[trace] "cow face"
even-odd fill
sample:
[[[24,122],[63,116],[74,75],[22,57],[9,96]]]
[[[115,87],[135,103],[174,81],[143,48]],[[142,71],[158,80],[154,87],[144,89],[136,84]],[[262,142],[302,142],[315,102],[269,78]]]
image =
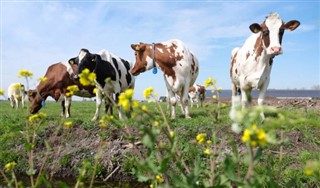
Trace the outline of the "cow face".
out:
[[[30,113],[33,114],[37,113],[41,108],[42,106],[41,101],[42,103],[41,99],[37,99],[37,91],[35,90],[30,90],[27,92],[28,96],[28,100],[30,101],[31,105],[30,109]]]
[[[294,30],[300,25],[300,22],[295,20],[290,21],[286,24],[280,19],[279,15],[275,13],[271,13],[261,25],[260,25],[256,23],[253,24],[249,27],[252,32],[255,33],[261,32],[262,41],[264,50],[266,50],[266,53],[270,55],[277,55],[282,54],[282,47],[281,49],[282,38],[285,30],[293,31]]]
[[[96,66],[95,60],[96,56],[95,54],[91,54],[87,49],[81,49],[78,56],[69,60],[69,64],[70,62],[74,62],[74,64],[78,64],[78,73],[80,73],[86,68],[90,70],[91,73],[95,68]]]
[[[136,61],[131,71],[131,73],[135,76],[152,68],[153,68],[152,57],[152,46],[148,44],[141,43],[139,44],[132,44],[131,47],[135,52],[135,55]]]

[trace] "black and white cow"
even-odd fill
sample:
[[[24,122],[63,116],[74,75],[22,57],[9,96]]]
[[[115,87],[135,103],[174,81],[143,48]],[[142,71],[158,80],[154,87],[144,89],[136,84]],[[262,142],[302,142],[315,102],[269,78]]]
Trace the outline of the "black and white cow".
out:
[[[69,60],[69,61],[73,61],[79,65],[78,73],[81,73],[84,69],[88,69],[96,74],[96,81],[95,79],[97,89],[96,96],[96,111],[94,116],[92,120],[94,121],[99,118],[100,108],[103,98],[107,103],[114,93],[116,96],[116,104],[118,101],[118,97],[120,93],[130,88],[134,88],[134,84],[135,80],[133,76],[130,71],[131,69],[131,63],[111,53],[106,50],[101,50],[99,53],[95,54],[90,53],[88,49],[81,49],[78,56]],[[122,119],[121,114],[119,110],[119,118]]]

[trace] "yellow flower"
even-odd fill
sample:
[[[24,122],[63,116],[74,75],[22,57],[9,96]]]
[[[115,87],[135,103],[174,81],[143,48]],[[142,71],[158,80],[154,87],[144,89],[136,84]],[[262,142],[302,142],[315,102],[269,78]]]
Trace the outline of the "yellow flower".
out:
[[[169,134],[172,139],[175,135],[174,132],[175,131],[170,131]]]
[[[2,89],[0,89],[0,96],[4,95],[5,91]]]
[[[200,144],[204,142],[207,135],[206,133],[201,133],[196,136],[196,141],[197,139],[198,144]]]
[[[164,182],[164,178],[162,176],[158,175],[156,177],[157,184],[158,182],[159,184]]]
[[[6,171],[10,171],[16,166],[16,162],[12,161],[14,162],[7,163],[5,166]]]
[[[217,89],[218,92],[221,92],[222,90],[221,86],[220,88],[219,86]]]
[[[133,100],[132,104],[134,108],[140,107],[139,106],[139,105],[138,101],[134,100]]]
[[[211,146],[212,142],[211,140],[207,140],[206,142],[209,146],[210,144]]]
[[[217,99],[217,96],[215,95],[212,96],[213,99]]]
[[[119,100],[118,103],[125,111],[129,111],[130,109],[130,102],[128,98],[127,98],[125,93],[121,93],[119,96]]]
[[[144,105],[140,108],[144,111],[147,112],[148,111],[147,106]]]
[[[153,184],[150,184],[150,188],[154,188]]]
[[[74,95],[75,92],[79,91],[79,89],[77,85],[72,85],[67,87],[68,93],[67,91],[66,96],[70,96]]]
[[[306,169],[305,167],[304,172],[307,176],[309,176],[313,175],[313,169],[307,168]]]
[[[127,89],[125,92],[125,94],[126,98],[131,99],[132,99],[133,93],[134,95],[134,90],[132,89]]]
[[[205,149],[204,152],[204,154],[209,155],[213,154],[212,153],[211,150],[207,149]]]
[[[40,77],[39,76],[38,81],[43,82],[47,81],[47,77]]]
[[[250,140],[250,136],[251,132],[250,129],[245,129],[244,133],[242,137],[242,141],[245,142],[249,141]]]
[[[210,77],[205,81],[204,85],[207,87],[211,86],[213,83],[212,79],[213,81],[212,77]]]
[[[152,87],[150,87],[144,90],[144,97],[147,99],[149,99],[152,94],[154,90],[154,88]]]
[[[256,124],[253,124],[251,128],[246,128],[244,131],[242,138],[241,138],[244,143],[246,142],[250,144],[249,145],[253,147],[260,146],[265,146],[267,143],[267,136],[264,130],[263,129],[259,129]]]
[[[66,129],[70,128],[73,124],[73,122],[69,121],[64,123],[65,128],[68,128]]]
[[[33,75],[33,73],[25,69],[21,70],[20,70],[18,74],[18,77],[32,77]]]
[[[32,115],[29,117],[29,122],[32,123],[38,123],[42,120],[46,118],[48,116],[44,113],[40,112],[39,113]]]
[[[96,74],[92,72],[91,74],[90,71],[90,70],[86,68],[87,69],[85,69],[78,75],[80,79],[80,83],[85,86],[91,85],[95,85]]]
[[[97,88],[94,88],[93,91],[94,94],[96,94],[98,90]]]
[[[161,124],[157,121],[154,121],[153,124],[153,126],[157,127]]]

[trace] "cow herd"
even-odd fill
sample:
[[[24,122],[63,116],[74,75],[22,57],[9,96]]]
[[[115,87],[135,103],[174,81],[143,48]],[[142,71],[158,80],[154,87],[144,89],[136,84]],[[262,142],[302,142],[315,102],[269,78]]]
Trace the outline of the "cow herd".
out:
[[[179,99],[185,118],[190,118],[188,104],[190,100],[192,106],[195,102],[198,107],[202,105],[205,98],[205,87],[195,83],[199,73],[199,64],[196,56],[182,41],[175,39],[157,43],[140,43],[131,45],[135,55],[135,63],[133,64],[126,60],[106,50],[102,50],[97,53],[92,53],[87,49],[81,49],[78,56],[69,59],[68,63],[62,62],[51,65],[47,70],[45,76],[48,80],[40,83],[35,89],[27,91],[31,104],[30,113],[37,113],[45,103],[48,96],[52,96],[56,101],[63,97],[62,108],[62,114],[69,118],[70,114],[71,96],[66,95],[68,86],[77,85],[79,89],[75,94],[76,96],[87,97],[92,97],[96,96],[96,111],[92,120],[99,119],[100,107],[104,99],[106,112],[110,109],[112,114],[112,108],[113,104],[112,100],[114,95],[117,104],[119,94],[130,88],[134,88],[135,81],[135,77],[142,73],[151,69],[155,70],[160,69],[163,73],[164,79],[168,94],[167,99],[170,109],[170,115],[172,119],[176,119],[176,105]],[[241,93],[242,106],[245,107],[249,101],[252,89],[259,89],[258,105],[262,105],[264,98],[270,79],[270,74],[274,57],[282,53],[282,49],[281,45],[283,36],[285,30],[291,31],[295,29],[300,25],[299,21],[293,20],[285,23],[277,13],[270,13],[261,24],[255,23],[250,25],[250,29],[253,33],[245,42],[242,47],[233,49],[232,52],[230,74],[232,86],[232,100],[239,93]],[[8,88],[8,96],[12,107],[17,106],[25,94],[24,90],[24,86],[18,83],[15,83]],[[96,74],[95,86],[83,86],[79,81],[79,73],[86,69]],[[93,91],[97,88],[96,92]]]

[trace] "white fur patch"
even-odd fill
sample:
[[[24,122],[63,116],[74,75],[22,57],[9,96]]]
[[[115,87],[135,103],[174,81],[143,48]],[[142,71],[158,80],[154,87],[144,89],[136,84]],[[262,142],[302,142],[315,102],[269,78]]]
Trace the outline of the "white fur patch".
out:
[[[72,68],[70,64],[66,62],[61,62],[61,64],[62,64],[67,68],[67,72],[68,72],[70,76],[74,75],[73,69]]]

